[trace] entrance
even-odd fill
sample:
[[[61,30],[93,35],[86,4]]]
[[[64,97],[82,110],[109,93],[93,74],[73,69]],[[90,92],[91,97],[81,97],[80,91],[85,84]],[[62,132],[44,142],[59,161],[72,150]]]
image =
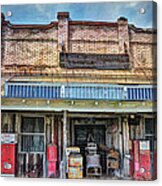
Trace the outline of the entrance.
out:
[[[19,169],[18,170],[18,174],[25,177],[43,177],[45,173],[44,174],[45,166],[44,164],[45,160],[45,132],[44,121],[44,117],[26,117],[26,116],[21,118],[21,125],[19,131],[19,138],[20,144],[18,148],[18,152],[19,160],[18,165]]]
[[[157,131],[156,118],[145,118],[145,139],[150,141],[150,145],[151,159],[151,170],[153,178],[156,179],[157,171]]]
[[[85,169],[86,165],[86,151],[87,143],[89,142],[93,142],[97,144],[97,152],[100,156],[100,162],[102,169],[102,171],[103,175],[107,174],[107,156],[108,152],[107,149],[113,149],[118,151],[119,153],[122,148],[121,145],[120,147],[121,141],[119,132],[119,122],[118,118],[85,118],[87,119],[79,118],[73,118],[71,122],[72,125],[74,129],[74,136],[73,145],[80,147],[81,153],[83,157],[84,163],[83,161],[84,167]]]
[[[85,153],[85,149],[87,145],[88,139],[89,138],[93,138],[93,142],[97,144],[98,148],[97,153],[100,154],[100,161],[104,174],[106,171],[106,159],[105,157],[106,155],[104,151],[100,150],[99,145],[105,145],[105,126],[103,125],[94,125],[96,126],[90,125],[76,125],[75,128],[75,142],[76,146],[79,146],[81,150],[81,153],[83,157],[83,159],[86,160]],[[84,161],[84,167],[86,167],[86,162]]]

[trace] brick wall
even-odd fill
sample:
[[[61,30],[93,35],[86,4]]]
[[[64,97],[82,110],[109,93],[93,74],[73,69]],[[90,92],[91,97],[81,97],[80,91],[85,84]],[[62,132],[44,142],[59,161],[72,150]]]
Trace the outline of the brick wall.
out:
[[[132,31],[130,34],[130,51],[133,61],[133,66],[135,69],[139,68],[143,68],[147,69],[147,68],[151,69],[155,67],[156,55],[156,49],[157,51],[156,42],[156,36],[155,34],[145,33],[136,33]]]
[[[26,64],[34,66],[45,65],[49,65],[56,66],[58,60],[57,56],[58,56],[57,44],[58,36],[57,38],[58,32],[56,27],[47,30],[33,29],[23,29],[19,28],[17,29],[9,28],[8,26],[4,26],[2,31],[3,49],[3,57],[2,64],[5,65],[26,65]]]
[[[35,74],[43,74],[47,75],[51,74],[54,78],[53,81],[61,81],[94,82],[117,83],[152,83],[154,74],[152,72],[153,65],[156,58],[156,34],[151,30],[138,29],[134,26],[128,24],[128,20],[124,18],[119,18],[116,23],[102,22],[96,22],[74,21],[69,20],[69,13],[65,12],[63,13],[59,13],[57,17],[59,20],[48,25],[13,25],[2,19],[2,75],[20,73],[25,73],[30,75]],[[130,57],[130,62],[133,67],[129,70],[110,70],[80,69],[68,69],[60,68],[59,61],[59,52],[62,51],[76,53],[114,54],[128,53]]]
[[[74,52],[89,53],[100,53],[98,54],[112,53],[116,54],[119,53],[118,36],[117,27],[99,26],[91,26],[74,25],[70,26],[69,40],[70,44],[70,52]]]

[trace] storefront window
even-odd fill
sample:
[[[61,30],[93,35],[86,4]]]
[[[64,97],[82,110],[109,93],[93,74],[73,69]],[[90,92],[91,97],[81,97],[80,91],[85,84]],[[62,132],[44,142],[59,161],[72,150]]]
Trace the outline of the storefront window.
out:
[[[22,117],[21,132],[21,151],[24,152],[44,152],[44,118],[26,117]]]
[[[145,118],[145,139],[149,140],[150,142],[150,147],[151,151],[154,151],[155,147],[156,137],[156,119],[154,118]]]
[[[155,119],[153,118],[146,118],[145,121],[145,135],[154,135],[155,133]]]
[[[44,119],[42,118],[37,118],[27,117],[23,117],[22,119],[21,132],[24,133],[43,133],[44,131]]]

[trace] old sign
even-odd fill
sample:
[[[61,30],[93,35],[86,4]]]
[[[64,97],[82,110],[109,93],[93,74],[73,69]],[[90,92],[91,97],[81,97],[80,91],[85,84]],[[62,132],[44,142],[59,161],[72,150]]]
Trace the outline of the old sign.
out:
[[[64,68],[83,68],[102,69],[106,69],[104,70],[111,69],[130,69],[129,56],[128,54],[97,54],[79,53],[60,53],[60,66]]]

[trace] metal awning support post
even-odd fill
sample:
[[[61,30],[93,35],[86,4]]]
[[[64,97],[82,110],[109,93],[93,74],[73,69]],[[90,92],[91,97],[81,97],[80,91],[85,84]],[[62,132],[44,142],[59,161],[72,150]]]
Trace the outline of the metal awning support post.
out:
[[[66,162],[67,160],[66,155],[67,141],[67,111],[64,111],[63,114],[63,162],[64,166],[63,171],[63,178],[66,178],[66,167],[67,163]]]

